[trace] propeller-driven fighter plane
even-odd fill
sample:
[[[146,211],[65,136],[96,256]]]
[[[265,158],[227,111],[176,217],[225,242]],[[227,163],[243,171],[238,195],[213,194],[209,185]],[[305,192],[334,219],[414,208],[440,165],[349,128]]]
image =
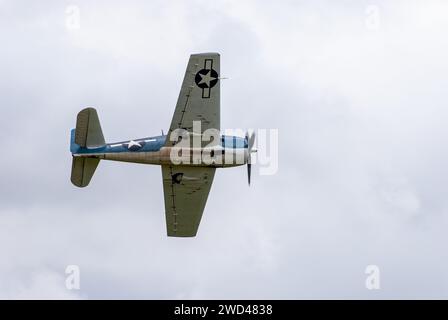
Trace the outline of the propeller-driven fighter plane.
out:
[[[160,165],[162,169],[163,186],[164,190],[166,223],[168,236],[177,237],[195,237],[213,180],[216,168],[231,167],[247,164],[249,185],[251,173],[251,154],[256,151],[254,147],[255,134],[246,133],[245,137],[220,135],[220,55],[216,53],[191,54],[188,64],[172,120],[167,135],[163,135],[106,144],[95,108],[87,108],[78,113],[76,125],[76,129],[72,129],[70,149],[73,157],[72,161],[71,182],[78,187],[87,187],[101,159],[108,160]]]

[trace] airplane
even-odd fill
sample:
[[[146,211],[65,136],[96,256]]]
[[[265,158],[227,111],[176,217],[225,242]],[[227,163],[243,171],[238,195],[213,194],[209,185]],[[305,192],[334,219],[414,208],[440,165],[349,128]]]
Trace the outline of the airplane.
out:
[[[76,128],[71,130],[71,138],[70,149],[72,156],[71,182],[78,187],[87,187],[100,161],[107,160],[159,165],[162,169],[167,237],[196,237],[198,229],[215,174],[216,168],[221,168],[247,165],[248,182],[250,186],[251,170],[251,154],[257,151],[254,147],[255,133],[246,132],[245,137],[220,135],[220,61],[220,55],[216,53],[191,54],[186,70],[172,120],[167,134],[156,136],[106,144],[96,109],[89,107],[84,109],[77,114]]]

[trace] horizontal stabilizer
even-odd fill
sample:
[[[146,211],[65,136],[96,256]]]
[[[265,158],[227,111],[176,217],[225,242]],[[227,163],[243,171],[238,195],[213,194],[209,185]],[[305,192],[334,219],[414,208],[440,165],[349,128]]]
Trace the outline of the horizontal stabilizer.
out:
[[[71,180],[74,185],[78,187],[86,187],[89,183],[99,163],[100,159],[96,158],[78,157],[73,157],[72,162]]]
[[[93,108],[86,108],[79,112],[77,116],[77,119],[75,135],[75,143],[81,147],[92,148],[96,148],[104,146],[106,144],[104,138],[98,116],[97,111]]]

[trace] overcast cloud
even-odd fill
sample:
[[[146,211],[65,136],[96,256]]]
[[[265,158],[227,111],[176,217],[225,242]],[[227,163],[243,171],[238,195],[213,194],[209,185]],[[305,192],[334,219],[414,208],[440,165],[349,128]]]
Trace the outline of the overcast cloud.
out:
[[[0,98],[0,141],[2,148],[0,172],[0,298],[197,298],[201,299],[238,298],[296,299],[301,298],[448,298],[447,213],[448,113],[446,91],[448,84],[448,3],[444,1],[159,1],[53,1],[39,2],[2,0],[0,4]],[[246,168],[218,169],[197,238],[179,239],[166,237],[161,169],[153,166],[102,161],[88,188],[79,189],[70,184],[69,130],[74,127],[77,112],[85,106],[96,106],[107,141],[157,135],[169,125],[190,53],[220,51],[222,76],[230,77],[221,84],[222,128],[271,128],[279,130],[279,169],[276,175],[262,176],[255,166],[251,188],[247,187]],[[65,266],[78,265],[81,271],[81,289],[69,291],[65,286]],[[366,266],[377,265],[381,273],[381,290],[366,290]],[[74,8],[80,12],[79,29],[71,19]]]

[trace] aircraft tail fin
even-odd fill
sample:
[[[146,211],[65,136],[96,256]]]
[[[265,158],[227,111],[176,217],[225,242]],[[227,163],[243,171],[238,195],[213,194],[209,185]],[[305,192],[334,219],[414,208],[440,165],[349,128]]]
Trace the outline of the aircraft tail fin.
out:
[[[80,147],[79,145],[75,143],[75,135],[76,129],[72,129],[71,132],[70,147],[70,151],[73,155],[73,153],[77,153]]]
[[[72,162],[71,181],[75,186],[80,187],[86,187],[89,183],[101,159],[96,158],[82,157],[73,157]]]
[[[71,138],[70,149],[73,155],[74,154],[78,153],[81,148],[100,148],[106,145],[99,120],[97,112],[94,108],[86,108],[79,112],[77,116],[76,129],[71,129]],[[99,163],[100,159],[93,156],[73,156],[72,161],[71,180],[74,185],[80,187],[86,187],[89,183]]]
[[[75,138],[74,142],[81,147],[90,148],[97,148],[105,146],[105,142],[97,112],[94,108],[89,107],[84,109],[78,113],[77,118],[75,134]]]

